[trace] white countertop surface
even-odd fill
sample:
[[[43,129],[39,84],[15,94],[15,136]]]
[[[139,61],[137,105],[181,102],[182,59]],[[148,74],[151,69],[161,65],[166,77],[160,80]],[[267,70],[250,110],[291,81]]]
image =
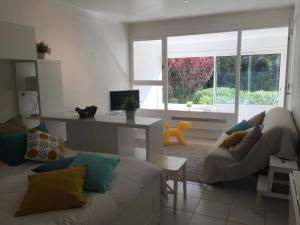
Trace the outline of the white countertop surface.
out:
[[[74,121],[98,123],[107,123],[121,126],[132,127],[147,127],[161,121],[161,119],[157,118],[140,117],[136,117],[134,121],[127,121],[125,115],[111,115],[97,114],[92,118],[84,119],[80,119],[78,114],[76,113],[60,113],[56,114],[45,114],[40,117],[42,120],[57,121],[67,122],[68,121]]]

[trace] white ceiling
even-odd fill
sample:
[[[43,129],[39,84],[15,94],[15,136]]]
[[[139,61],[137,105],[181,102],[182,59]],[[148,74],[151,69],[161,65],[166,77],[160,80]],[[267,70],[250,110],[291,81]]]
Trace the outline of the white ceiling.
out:
[[[105,17],[116,20],[126,22],[137,22],[142,21],[166,19],[188,17],[206,15],[224,13],[243,11],[289,6],[293,5],[295,0],[188,0],[188,3],[184,3],[184,0],[60,0],[65,2],[97,13]]]

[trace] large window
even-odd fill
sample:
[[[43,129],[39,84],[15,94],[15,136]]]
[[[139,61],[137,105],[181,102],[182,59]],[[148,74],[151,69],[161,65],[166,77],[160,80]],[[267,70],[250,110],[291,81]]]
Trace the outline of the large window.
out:
[[[235,63],[237,52],[237,42],[238,32],[227,32],[225,33],[220,33],[197,35],[172,37],[168,38],[168,108],[176,110],[192,110],[197,111],[201,110],[234,113],[235,91]],[[228,95],[227,92],[231,92],[232,95]]]
[[[140,90],[140,107],[146,109],[164,109],[163,99],[163,95],[162,88],[163,90],[162,71],[162,40],[147,40],[145,41],[134,41],[133,44],[133,88]]]
[[[147,109],[162,109],[184,111],[199,111],[233,113],[241,119],[246,119],[255,113],[263,111],[275,106],[283,106],[284,102],[285,78],[286,71],[288,36],[288,27],[280,28],[226,32],[220,33],[180,36],[169,37],[163,40],[153,40],[133,41],[133,68],[133,88],[141,90],[141,107]]]
[[[133,86],[133,89],[138,89],[140,92],[140,102],[141,108],[148,109],[164,109],[163,97],[163,86],[161,85],[137,85]]]
[[[160,40],[152,40],[148,41],[137,41],[133,42],[133,53],[134,61],[133,65],[134,73],[134,80],[142,80],[146,81],[153,80],[162,80],[162,41]]]
[[[272,29],[264,29],[243,31],[241,37],[241,63],[239,104],[238,119],[240,120],[251,117],[252,115],[271,108],[275,106],[284,106],[285,90],[286,65],[287,57],[288,35],[288,28],[274,28]]]

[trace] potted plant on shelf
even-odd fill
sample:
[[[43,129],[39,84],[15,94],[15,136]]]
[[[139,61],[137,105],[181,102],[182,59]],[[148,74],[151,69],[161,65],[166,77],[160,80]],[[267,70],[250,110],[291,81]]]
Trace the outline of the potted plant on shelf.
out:
[[[129,120],[134,121],[135,117],[135,113],[138,107],[139,107],[139,103],[134,96],[129,97],[125,98],[125,99],[122,105],[121,104],[121,109],[124,110],[125,110],[126,114],[126,119]]]
[[[36,44],[37,50],[37,55],[38,59],[45,59],[45,54],[51,54],[52,52],[51,48],[49,48],[48,44],[47,44],[43,41],[41,42],[40,42]]]

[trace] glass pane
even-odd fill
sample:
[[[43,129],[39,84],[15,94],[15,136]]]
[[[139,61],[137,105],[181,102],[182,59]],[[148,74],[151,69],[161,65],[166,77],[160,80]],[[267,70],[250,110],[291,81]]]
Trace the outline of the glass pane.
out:
[[[160,40],[153,40],[149,41],[134,41],[133,44],[133,54],[134,80],[162,80],[162,41]]]
[[[237,32],[227,32],[225,33],[219,33],[184,36],[172,37],[168,38],[168,108],[175,110],[212,111],[213,112],[226,112],[233,113],[235,100],[235,63],[237,52]]]
[[[284,28],[252,30],[242,32],[242,45],[241,68],[240,89],[239,120],[247,119],[258,113],[276,106],[283,106],[284,98],[286,64],[287,56],[288,34],[288,27]]]
[[[229,104],[231,105],[235,103],[235,72],[236,60],[236,56],[218,56],[216,62],[217,60],[217,68],[216,77],[217,81],[216,96],[216,104]]]
[[[138,89],[140,92],[140,108],[145,109],[164,109],[163,96],[163,90],[162,86],[148,86],[144,85],[146,86],[133,86],[133,89]]]

